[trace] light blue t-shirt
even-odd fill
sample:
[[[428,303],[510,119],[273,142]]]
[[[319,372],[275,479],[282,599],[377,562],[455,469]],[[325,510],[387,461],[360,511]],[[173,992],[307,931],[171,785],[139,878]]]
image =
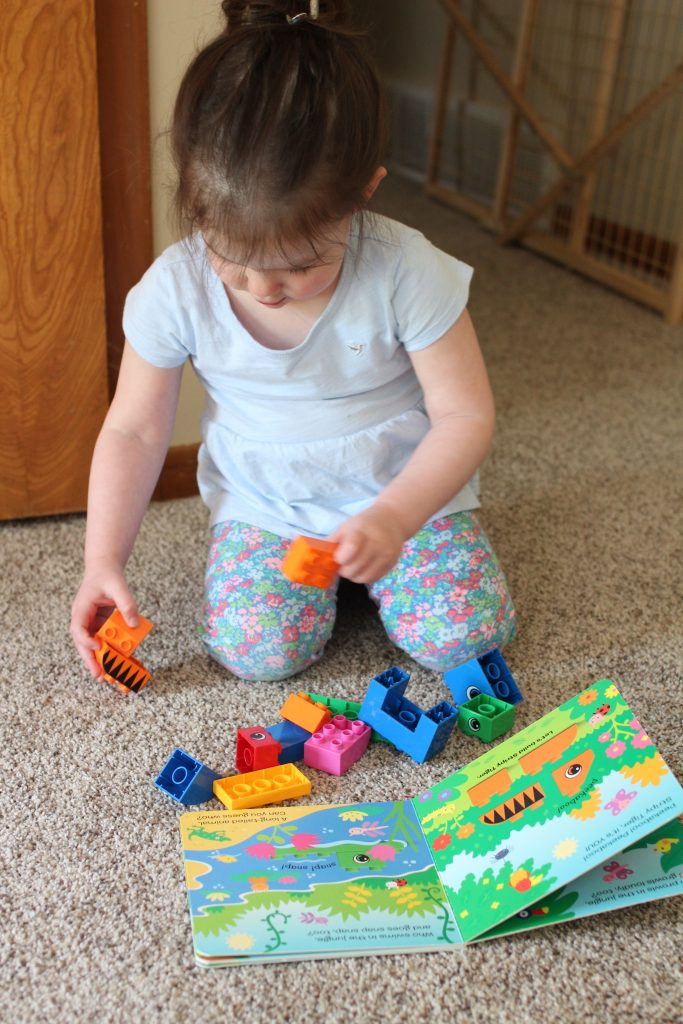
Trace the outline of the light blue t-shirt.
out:
[[[256,341],[235,317],[221,281],[209,265],[201,235],[169,247],[127,296],[123,322],[127,339],[140,356],[158,367],[177,367],[189,358],[207,393],[198,468],[199,491],[210,510],[212,524],[229,519],[246,522],[288,537],[300,533],[324,538],[346,519],[367,507],[398,474],[429,429],[422,391],[407,353],[432,345],[452,326],[466,307],[472,268],[434,247],[420,232],[378,216],[363,228],[361,243],[353,226],[338,283],[328,305],[300,345],[286,350],[268,349]],[[478,505],[476,477],[437,514],[473,509]]]

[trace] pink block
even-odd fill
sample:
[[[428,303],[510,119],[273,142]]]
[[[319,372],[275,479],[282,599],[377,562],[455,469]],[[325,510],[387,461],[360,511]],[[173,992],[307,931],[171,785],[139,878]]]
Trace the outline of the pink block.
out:
[[[336,715],[308,740],[304,744],[304,764],[335,775],[342,775],[364,754],[370,740],[371,728],[361,721],[352,721],[341,715]]]

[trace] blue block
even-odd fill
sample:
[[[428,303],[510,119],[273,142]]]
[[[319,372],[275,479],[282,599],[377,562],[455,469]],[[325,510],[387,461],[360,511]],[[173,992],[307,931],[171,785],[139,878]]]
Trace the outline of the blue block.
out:
[[[222,777],[179,748],[175,748],[165,766],[155,780],[154,785],[178,802],[185,804],[197,804],[205,802],[213,798],[213,782]]]
[[[303,760],[304,756],[304,744],[313,734],[290,721],[284,720],[275,725],[267,728],[267,732],[281,745],[282,749],[279,755],[278,763],[283,764]]]
[[[457,721],[458,710],[444,700],[426,712],[405,698],[404,694],[410,675],[394,666],[372,680],[359,712],[359,719],[370,726],[417,762],[422,763],[438,754],[444,747]]]
[[[456,704],[460,705],[481,693],[498,698],[509,704],[518,704],[523,698],[498,648],[494,648],[477,659],[473,659],[446,672],[444,676],[444,681],[450,690]]]
[[[495,696],[499,699],[510,704],[516,704],[522,701],[523,697],[503,657],[498,648],[494,648],[479,659],[488,681],[492,688]]]
[[[444,674],[444,681],[450,690],[456,706],[460,706],[469,700],[483,693],[488,696],[495,696],[492,688],[488,681],[478,660],[474,659],[449,670]]]

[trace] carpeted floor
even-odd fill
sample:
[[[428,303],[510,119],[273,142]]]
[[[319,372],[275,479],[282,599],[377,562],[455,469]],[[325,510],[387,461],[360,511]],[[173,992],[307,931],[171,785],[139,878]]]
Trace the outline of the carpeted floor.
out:
[[[228,676],[206,658],[194,633],[203,569],[206,518],[198,499],[153,505],[145,521],[128,575],[142,611],[158,625],[140,653],[154,680],[139,698],[126,698],[106,685],[93,684],[73,655],[67,631],[70,601],[78,582],[84,524],[81,515],[0,525],[1,676],[3,685],[0,737],[5,754],[2,838],[4,926],[1,933],[0,1017],[8,1022],[249,1021],[403,1022],[430,1021],[566,1024],[682,1021],[683,900],[679,898],[448,953],[291,964],[206,972],[194,966],[178,842],[179,808],[153,788],[152,780],[176,744],[218,769],[232,771],[236,726],[273,721],[291,683],[251,685]],[[666,327],[658,316],[520,249],[503,249],[467,219],[426,201],[412,185],[389,181],[383,188],[382,210],[413,224],[477,268],[471,303],[497,396],[499,424],[495,447],[483,474],[484,522],[506,569],[521,621],[519,636],[506,655],[527,700],[518,710],[521,728],[599,677],[610,676],[620,685],[678,777],[683,779],[683,618],[681,600],[681,456],[682,330]],[[307,688],[350,698],[361,698],[370,677],[396,661],[413,672],[411,697],[427,706],[446,695],[437,676],[410,663],[389,644],[361,591],[351,589],[341,603],[337,630],[324,660],[299,680]],[[342,779],[316,777],[314,803],[413,795],[475,755],[471,742],[461,736],[437,760],[421,767],[379,745]]]

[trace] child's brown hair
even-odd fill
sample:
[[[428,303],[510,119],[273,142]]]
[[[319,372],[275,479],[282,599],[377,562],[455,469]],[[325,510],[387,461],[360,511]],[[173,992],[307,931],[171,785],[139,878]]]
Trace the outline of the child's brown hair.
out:
[[[224,1],[226,29],[197,55],[184,75],[175,104],[172,131],[172,147],[178,175],[176,206],[186,233],[201,230],[213,240],[229,244],[228,258],[245,264],[267,250],[287,257],[288,244],[303,239],[313,247],[325,239],[326,228],[365,205],[365,191],[382,159],[386,135],[386,117],[382,93],[375,71],[350,23],[346,0],[319,0],[318,5],[294,0]]]

